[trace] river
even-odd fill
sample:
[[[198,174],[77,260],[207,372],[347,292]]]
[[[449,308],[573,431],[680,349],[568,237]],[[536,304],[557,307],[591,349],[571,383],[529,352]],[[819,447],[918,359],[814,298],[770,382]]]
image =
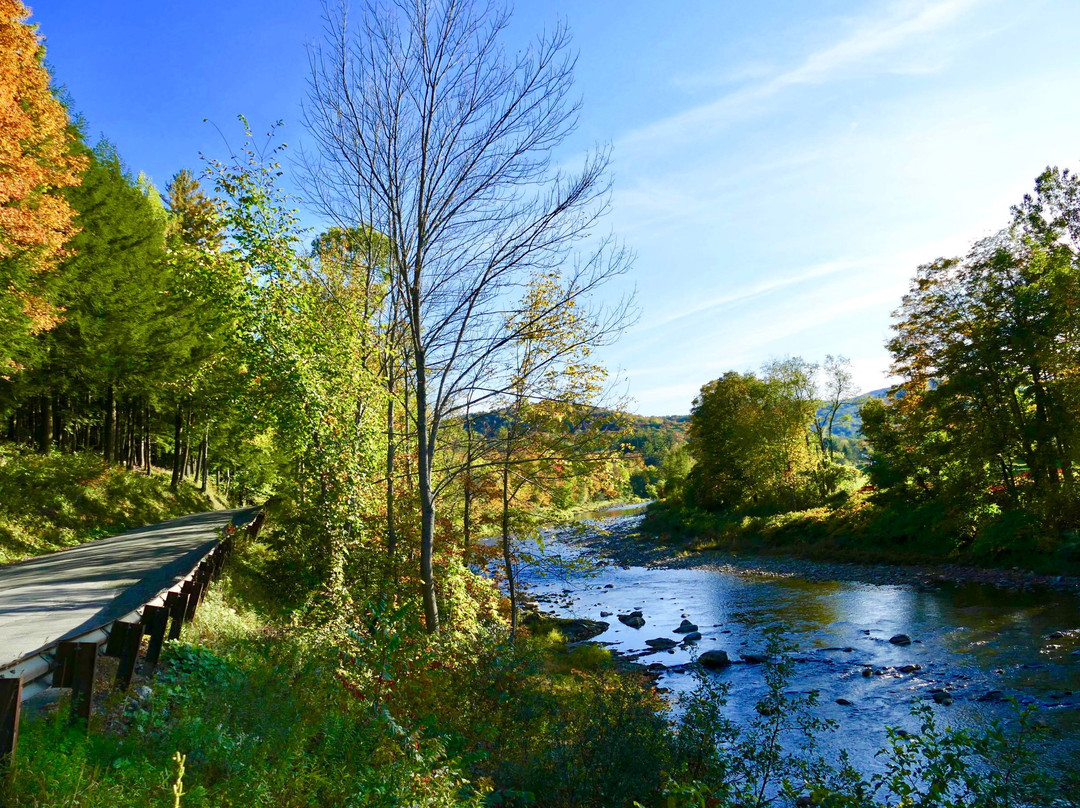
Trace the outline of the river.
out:
[[[1080,597],[1052,590],[1010,591],[981,583],[945,584],[932,587],[815,580],[717,569],[621,566],[600,555],[591,540],[599,529],[631,533],[641,517],[630,509],[593,514],[584,531],[552,530],[545,536],[544,553],[563,559],[591,558],[595,570],[555,576],[524,568],[520,578],[543,609],[561,616],[606,621],[610,627],[593,640],[630,656],[650,651],[644,641],[656,638],[682,639],[674,630],[686,616],[703,634],[698,643],[640,657],[641,664],[663,663],[658,685],[676,695],[694,685],[685,668],[695,652],[721,648],[737,663],[714,674],[730,684],[729,716],[748,722],[765,689],[762,665],[742,662],[740,657],[765,651],[765,629],[779,627],[793,647],[795,673],[789,689],[796,692],[819,691],[818,716],[835,720],[840,728],[825,741],[828,749],[847,748],[862,768],[876,768],[873,753],[886,743],[886,725],[916,731],[919,723],[909,714],[917,698],[931,704],[941,725],[972,726],[996,718],[1009,721],[1014,709],[996,693],[1039,708],[1040,719],[1060,732],[1059,751],[1080,749]],[[640,609],[646,624],[638,630],[617,621],[617,615]],[[936,704],[931,694],[944,689],[953,698],[952,704]],[[913,642],[905,646],[889,642],[897,634],[907,634]]]

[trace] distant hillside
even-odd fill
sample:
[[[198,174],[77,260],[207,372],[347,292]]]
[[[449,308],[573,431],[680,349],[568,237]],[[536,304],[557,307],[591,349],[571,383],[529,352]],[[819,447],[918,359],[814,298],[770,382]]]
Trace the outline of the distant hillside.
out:
[[[624,442],[640,452],[645,463],[652,466],[659,466],[668,451],[686,442],[686,432],[690,419],[690,415],[660,416],[640,416],[632,414],[623,415],[629,426],[629,433]]]
[[[617,420],[627,429],[620,442],[622,446],[631,446],[633,451],[639,452],[647,465],[659,465],[667,451],[686,442],[686,432],[690,419],[690,415],[658,416],[643,416],[630,413],[622,413]],[[497,409],[474,415],[471,418],[474,429],[481,434],[494,437],[505,424],[505,410]],[[613,431],[617,428],[614,418],[611,427]]]
[[[887,398],[889,387],[868,392],[853,398],[843,401],[838,411],[833,431],[835,436],[841,438],[861,438],[861,428],[862,424],[859,411],[863,404],[870,399],[882,399]],[[824,414],[824,410],[819,410],[819,415]]]

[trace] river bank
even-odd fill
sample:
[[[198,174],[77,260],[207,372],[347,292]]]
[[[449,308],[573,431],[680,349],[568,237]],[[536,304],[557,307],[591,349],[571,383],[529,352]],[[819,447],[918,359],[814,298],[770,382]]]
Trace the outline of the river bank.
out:
[[[605,558],[618,565],[668,569],[705,569],[724,573],[784,578],[795,577],[815,581],[846,581],[879,585],[904,585],[919,588],[933,588],[943,583],[974,583],[990,585],[1010,591],[1026,591],[1044,588],[1080,596],[1080,576],[1042,574],[1020,569],[1007,569],[949,564],[911,564],[862,563],[809,559],[791,555],[736,552],[713,549],[695,549],[691,540],[669,539],[643,532],[640,517],[627,516],[606,521],[603,529],[583,536],[570,530],[559,534],[564,541],[581,546],[586,552]]]
[[[1035,709],[1054,735],[1052,758],[1067,759],[1080,747],[1080,588],[1076,579],[954,566],[898,566],[844,563],[716,551],[690,552],[685,544],[662,543],[642,528],[641,514],[608,511],[585,524],[556,528],[545,537],[543,552],[568,562],[565,575],[524,572],[521,579],[529,600],[572,630],[574,640],[589,638],[638,671],[642,665],[674,702],[696,687],[695,662],[708,653],[722,654],[728,663],[710,674],[734,694],[727,707],[729,718],[743,725],[755,721],[758,701],[767,695],[768,681],[762,659],[783,658],[792,665],[785,692],[815,699],[814,716],[834,723],[837,730],[823,741],[832,757],[847,749],[862,770],[876,771],[889,726],[911,734],[919,731],[918,709],[927,706],[945,726],[977,732],[993,721],[1016,727],[1017,709]],[[769,636],[781,638],[785,650],[774,658]]]

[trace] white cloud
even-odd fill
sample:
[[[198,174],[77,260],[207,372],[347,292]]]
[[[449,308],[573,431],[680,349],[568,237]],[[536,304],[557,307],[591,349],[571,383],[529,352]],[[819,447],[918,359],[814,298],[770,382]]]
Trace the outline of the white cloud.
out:
[[[666,327],[678,321],[687,319],[715,309],[740,303],[805,282],[822,278],[856,268],[859,264],[852,261],[834,261],[810,267],[796,274],[763,281],[748,287],[744,287],[716,296],[695,304],[680,304],[680,311],[650,320],[638,331],[643,332]]]
[[[903,2],[890,6],[885,14],[855,22],[846,36],[833,44],[813,52],[793,68],[747,85],[716,100],[653,123],[627,134],[616,142],[617,150],[647,147],[659,141],[668,143],[682,141],[754,112],[768,100],[791,87],[822,84],[867,73],[926,73],[939,69],[947,63],[940,48],[929,53],[897,55],[906,46],[919,44],[948,28],[966,13],[987,0],[923,0],[919,2]]]

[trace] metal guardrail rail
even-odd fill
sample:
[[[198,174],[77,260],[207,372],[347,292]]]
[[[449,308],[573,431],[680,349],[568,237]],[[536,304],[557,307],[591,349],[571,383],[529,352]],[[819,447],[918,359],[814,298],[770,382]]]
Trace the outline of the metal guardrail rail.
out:
[[[16,752],[22,702],[49,688],[70,688],[72,692],[71,721],[88,727],[92,704],[92,695],[98,655],[117,657],[119,662],[113,686],[125,690],[132,682],[145,637],[144,662],[151,666],[157,665],[165,639],[179,639],[183,624],[192,620],[204,598],[210,583],[219,576],[226,559],[233,550],[237,530],[246,529],[251,537],[256,536],[264,521],[264,511],[259,510],[247,521],[226,526],[221,537],[184,577],[128,614],[104,622],[78,635],[51,643],[18,660],[0,666],[0,762],[12,760]]]

